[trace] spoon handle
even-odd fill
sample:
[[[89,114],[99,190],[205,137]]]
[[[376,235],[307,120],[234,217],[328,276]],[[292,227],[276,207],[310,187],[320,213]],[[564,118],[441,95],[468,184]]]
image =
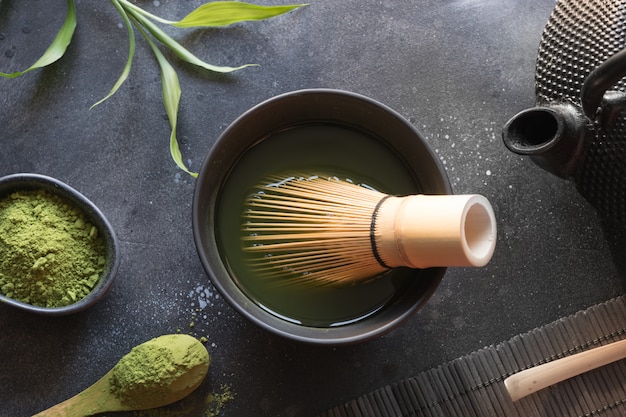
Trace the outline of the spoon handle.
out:
[[[512,400],[516,401],[530,394],[557,383],[586,372],[595,369],[626,357],[626,340],[623,340],[595,348],[524,370],[509,377],[504,382],[505,386]]]
[[[110,393],[110,380],[111,370],[105,376],[85,390],[70,398],[32,416],[33,417],[86,417],[105,412],[124,411],[133,409],[126,404],[122,404],[119,399]]]
[[[34,415],[31,417],[87,417],[99,412],[93,404],[90,405],[85,401],[80,398],[81,393],[69,399],[68,399]],[[91,413],[89,410],[91,407]]]

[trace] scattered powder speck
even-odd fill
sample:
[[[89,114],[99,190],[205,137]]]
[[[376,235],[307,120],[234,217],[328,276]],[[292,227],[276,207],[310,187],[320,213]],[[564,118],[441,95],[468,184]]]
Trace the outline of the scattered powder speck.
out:
[[[218,416],[226,405],[235,398],[235,394],[234,394],[229,386],[223,383],[220,388],[221,392],[219,393],[212,393],[207,396],[205,402],[206,409],[204,417],[213,417]]]

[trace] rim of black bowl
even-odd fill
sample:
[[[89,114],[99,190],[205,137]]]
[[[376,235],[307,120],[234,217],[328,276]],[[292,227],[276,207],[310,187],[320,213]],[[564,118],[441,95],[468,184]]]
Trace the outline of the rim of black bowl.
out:
[[[53,316],[64,316],[82,311],[90,307],[102,298],[110,287],[118,270],[120,261],[119,245],[117,237],[110,223],[98,207],[77,190],[57,179],[46,175],[29,173],[18,173],[5,176],[0,178],[0,199],[13,192],[23,190],[45,189],[69,201],[85,213],[88,218],[93,221],[105,240],[107,249],[106,268],[97,284],[89,294],[75,303],[66,306],[50,308],[32,305],[12,299],[0,293],[0,302],[26,311],[42,315]]]
[[[195,243],[201,263],[213,285],[234,309],[254,324],[272,333],[294,340],[311,344],[334,345],[344,345],[357,343],[376,338],[391,331],[422,308],[439,285],[447,268],[430,268],[428,285],[417,283],[410,285],[423,287],[386,306],[383,311],[349,325],[322,328],[305,326],[287,321],[266,310],[249,298],[230,276],[220,257],[214,232],[214,210],[221,187],[240,156],[259,141],[277,131],[292,126],[310,123],[334,123],[369,130],[375,117],[381,118],[379,129],[387,130],[389,134],[378,137],[395,137],[394,134],[408,134],[413,140],[406,140],[393,144],[386,142],[410,168],[426,163],[433,174],[426,178],[415,178],[426,194],[453,194],[444,166],[419,131],[395,110],[371,98],[355,93],[336,89],[318,88],[294,91],[275,96],[256,105],[234,120],[219,137],[209,152],[199,172],[194,192],[192,207],[192,225]],[[308,109],[304,114],[298,110],[298,105],[307,102]],[[256,123],[253,129],[246,125],[252,120]],[[352,115],[346,120],[348,111]]]

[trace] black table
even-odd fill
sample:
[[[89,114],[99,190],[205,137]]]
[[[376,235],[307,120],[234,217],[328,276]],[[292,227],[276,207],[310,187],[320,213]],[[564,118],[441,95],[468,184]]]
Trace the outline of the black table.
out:
[[[426,1],[319,0],[300,10],[267,21],[241,24],[222,29],[169,32],[208,62],[221,65],[261,64],[230,75],[208,74],[172,59],[183,87],[178,132],[184,159],[196,171],[216,139],[229,123],[252,106],[277,94],[305,88],[324,87],[353,91],[378,100],[397,110],[422,132],[444,163],[455,193],[482,193],[493,203],[498,222],[498,244],[492,263],[481,269],[450,269],[428,305],[401,327],[378,339],[349,347],[316,347],[292,342],[263,331],[243,319],[219,296],[201,267],[191,235],[191,202],[195,181],[172,163],[168,148],[169,128],[162,103],[158,68],[146,43],[139,36],[134,66],[127,82],[113,98],[90,111],[90,106],[108,92],[125,63],[127,46],[126,29],[110,2],[77,1],[78,28],[66,56],[53,65],[12,80],[0,79],[0,176],[23,171],[51,175],[75,187],[98,205],[113,224],[121,241],[122,259],[120,272],[108,295],[91,310],[64,318],[42,318],[0,304],[0,416],[29,416],[71,396],[93,383],[134,346],[160,334],[181,332],[205,337],[213,361],[205,385],[189,400],[195,415],[201,415],[205,395],[229,390],[236,395],[221,411],[222,416],[312,416],[358,396],[624,293],[623,272],[613,258],[612,247],[593,208],[581,197],[570,182],[556,178],[502,146],[501,127],[511,116],[534,103],[533,75],[538,44],[554,0]],[[27,68],[39,57],[62,23],[66,6],[65,1],[5,0],[0,4],[0,71],[9,72]],[[175,1],[137,2],[160,16],[179,18],[201,4],[201,0]]]

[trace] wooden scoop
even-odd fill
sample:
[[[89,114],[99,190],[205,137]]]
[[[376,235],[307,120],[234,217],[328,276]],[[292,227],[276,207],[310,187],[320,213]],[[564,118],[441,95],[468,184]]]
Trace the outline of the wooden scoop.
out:
[[[621,340],[610,344],[591,349],[587,351],[572,355],[521,371],[505,379],[504,384],[512,400],[516,401],[526,396],[542,389],[578,375],[622,359],[626,357],[626,340]]]
[[[106,412],[130,411],[150,409],[164,406],[175,402],[187,396],[199,386],[205,378],[210,362],[208,353],[203,345],[196,339],[188,335],[176,334],[161,336],[151,340],[136,347],[121,359],[116,366],[90,387],[71,398],[33,416],[34,417],[84,417]],[[135,358],[131,355],[139,349],[148,347],[158,347],[169,351],[170,364],[175,369],[181,369],[174,378],[168,378],[166,384],[158,380],[159,372],[151,372],[150,366],[156,365],[148,363],[137,363],[136,366],[142,370],[144,375],[156,375],[147,379],[145,385],[134,386],[121,393],[112,388],[115,384],[116,373],[123,360]],[[194,357],[193,361],[188,360],[190,356]]]

